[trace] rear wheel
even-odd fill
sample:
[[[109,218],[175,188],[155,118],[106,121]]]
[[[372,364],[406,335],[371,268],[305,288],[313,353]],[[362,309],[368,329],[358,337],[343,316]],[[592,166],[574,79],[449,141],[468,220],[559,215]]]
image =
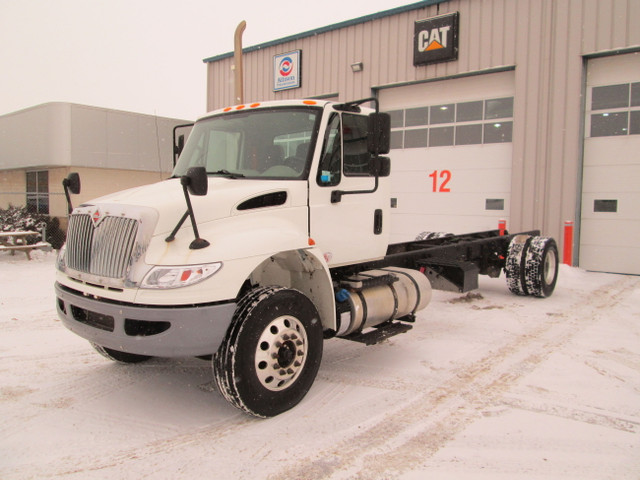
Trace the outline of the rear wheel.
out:
[[[415,241],[428,240],[447,237],[448,236],[452,236],[453,234],[445,232],[435,232],[423,231],[416,236]]]
[[[511,292],[517,295],[527,295],[525,275],[524,277],[526,253],[532,237],[525,235],[518,235],[511,240],[508,250],[505,267],[504,268],[508,287]]]
[[[92,343],[93,348],[104,357],[109,359],[115,361],[122,363],[139,363],[148,360],[153,357],[149,356],[130,353],[112,349],[105,347]]]
[[[550,296],[553,292],[557,281],[559,257],[556,243],[553,238],[543,237],[532,237],[527,250],[526,254],[524,271],[525,275],[526,289],[529,295],[543,298]]]
[[[232,405],[252,415],[260,417],[272,417],[292,408],[302,400],[314,382],[322,358],[323,334],[321,322],[314,304],[303,294],[296,290],[277,287],[262,287],[249,291],[239,302],[228,332],[212,362],[215,379],[219,390]]]

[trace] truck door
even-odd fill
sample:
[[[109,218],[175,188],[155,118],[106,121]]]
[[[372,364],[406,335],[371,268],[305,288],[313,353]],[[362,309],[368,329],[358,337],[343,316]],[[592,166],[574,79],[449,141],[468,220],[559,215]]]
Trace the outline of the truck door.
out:
[[[379,258],[385,255],[389,236],[389,185],[388,178],[379,178],[379,188],[374,193],[356,193],[342,195],[338,202],[332,196],[332,192],[338,191],[346,192],[367,191],[374,190],[375,178],[370,172],[371,155],[367,149],[367,116],[343,112],[332,112],[324,136],[317,170],[310,173],[310,236],[321,250],[330,266],[336,266],[371,259]]]

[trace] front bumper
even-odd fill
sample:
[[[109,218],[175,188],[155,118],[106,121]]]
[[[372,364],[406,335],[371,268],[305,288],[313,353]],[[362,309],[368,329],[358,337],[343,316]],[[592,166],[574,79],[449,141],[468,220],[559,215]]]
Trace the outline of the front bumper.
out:
[[[165,306],[127,304],[84,296],[81,292],[65,287],[56,281],[57,310],[59,317],[67,328],[81,337],[95,344],[112,349],[134,354],[165,357],[200,356],[215,353],[220,345],[230,325],[236,305],[233,301],[222,303],[171,307]]]

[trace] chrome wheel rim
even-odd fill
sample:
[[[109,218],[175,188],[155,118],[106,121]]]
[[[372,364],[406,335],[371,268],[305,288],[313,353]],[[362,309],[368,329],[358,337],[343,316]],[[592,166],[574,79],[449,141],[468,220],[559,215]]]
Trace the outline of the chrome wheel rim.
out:
[[[543,270],[543,276],[545,284],[550,285],[553,281],[555,277],[556,271],[556,264],[557,264],[555,251],[553,249],[549,249],[546,256],[544,263]]]
[[[269,323],[258,340],[255,355],[255,367],[258,379],[264,388],[273,391],[279,391],[287,388],[296,381],[304,366],[308,353],[307,348],[308,344],[305,328],[297,318],[286,315],[277,318]]]

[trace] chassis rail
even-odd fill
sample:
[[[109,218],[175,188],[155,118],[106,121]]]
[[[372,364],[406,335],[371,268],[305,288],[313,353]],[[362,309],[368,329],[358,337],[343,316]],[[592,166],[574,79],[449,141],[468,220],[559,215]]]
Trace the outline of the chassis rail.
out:
[[[361,271],[395,266],[420,270],[430,279],[433,288],[464,293],[478,288],[478,275],[482,274],[497,278],[505,266],[508,249],[513,238],[519,235],[538,236],[540,232],[535,230],[510,234],[506,231],[502,236],[499,230],[489,231],[458,235],[448,235],[438,238],[414,241],[390,245],[386,256],[381,259],[348,266],[338,267],[331,270],[333,279],[338,280]]]

